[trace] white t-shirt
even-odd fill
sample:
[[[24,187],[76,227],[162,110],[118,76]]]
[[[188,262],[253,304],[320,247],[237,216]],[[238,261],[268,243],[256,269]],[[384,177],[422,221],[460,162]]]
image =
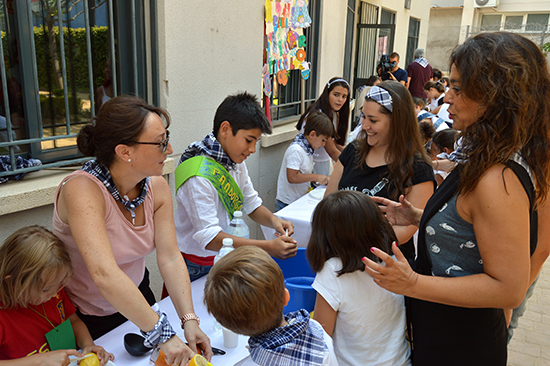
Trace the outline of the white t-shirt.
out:
[[[316,163],[321,162],[326,162],[331,160],[330,156],[326,151],[324,147],[320,147],[319,149],[315,150],[314,162]],[[335,130],[337,129],[338,117],[336,112],[333,112],[333,127]],[[299,132],[300,133],[304,134],[305,126],[305,124],[308,122],[304,122]],[[320,113],[324,113],[320,110],[319,111]],[[307,115],[306,118],[307,120]]]
[[[195,176],[188,179],[176,192],[177,208],[175,215],[175,223],[178,246],[181,252],[202,257],[214,256],[218,251],[210,251],[205,248],[216,236],[221,231],[226,231],[229,226],[230,221],[228,213],[223,205],[215,188],[206,178]],[[262,201],[255,190],[249,177],[245,163],[237,164],[236,169],[228,171],[239,187],[243,195],[244,201],[242,211],[248,215],[261,206]]]
[[[306,194],[309,188],[311,187],[310,182],[298,183],[289,183],[287,175],[287,168],[290,169],[297,170],[302,174],[311,174],[313,170],[313,156],[308,154],[304,149],[304,148],[297,144],[291,144],[286,151],[282,162],[278,178],[277,187],[277,194],[276,198],[284,203],[289,204]]]
[[[335,273],[343,267],[340,258],[331,258],[325,264],[322,270],[318,273],[312,286],[327,302],[337,313],[333,335],[334,349],[340,366],[375,365],[384,366],[388,365],[399,366],[410,365],[410,351],[405,336],[406,331],[404,297],[390,292],[378,286],[367,273],[359,270],[352,273],[347,273],[337,277]]]
[[[324,340],[329,350],[329,351],[324,360],[322,366],[339,366],[338,362],[335,355],[334,351],[332,338],[323,330],[324,334]],[[259,365],[255,363],[250,356],[247,357],[233,366],[256,366]],[[310,319],[311,322],[315,322],[320,325],[319,323],[312,319]],[[271,366],[279,366],[277,365],[268,365]]]

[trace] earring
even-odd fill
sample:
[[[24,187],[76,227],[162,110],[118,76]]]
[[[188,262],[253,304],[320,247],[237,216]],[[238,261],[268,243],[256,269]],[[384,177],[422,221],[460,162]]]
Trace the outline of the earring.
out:
[[[131,162],[131,159],[128,159],[128,162]]]

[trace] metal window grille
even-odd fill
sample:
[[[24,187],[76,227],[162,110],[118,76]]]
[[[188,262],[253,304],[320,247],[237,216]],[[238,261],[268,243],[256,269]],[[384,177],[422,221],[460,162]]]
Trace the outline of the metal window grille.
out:
[[[306,37],[306,60],[311,62],[311,71],[309,79],[304,81],[301,76],[299,70],[289,70],[287,86],[277,83],[276,75],[271,75],[271,80],[273,87],[270,106],[271,114],[273,125],[277,125],[279,121],[292,116],[301,115],[302,111],[302,104],[305,108],[316,100],[317,76],[316,70],[318,65],[318,42],[320,26],[319,24],[321,4],[320,0],[309,0],[308,7],[312,21],[312,25],[304,30],[304,34]]]
[[[0,155],[9,156],[10,170],[0,172],[1,177],[43,169],[81,163],[89,159],[81,156],[76,147],[76,137],[81,127],[86,124],[97,111],[100,100],[96,99],[96,91],[107,88],[112,91],[111,97],[124,93],[139,95],[151,103],[158,104],[158,68],[156,43],[156,0],[0,0],[0,27],[2,38],[0,45]],[[40,159],[44,165],[18,169],[15,159],[18,157]],[[107,72],[111,81],[109,85]]]

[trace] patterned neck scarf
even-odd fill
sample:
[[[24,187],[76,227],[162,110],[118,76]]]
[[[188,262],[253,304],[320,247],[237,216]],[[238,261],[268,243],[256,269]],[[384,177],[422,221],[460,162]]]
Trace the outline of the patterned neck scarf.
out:
[[[84,166],[80,169],[90,174],[100,180],[115,200],[123,204],[126,210],[130,212],[132,217],[132,224],[135,225],[135,209],[144,202],[147,195],[149,182],[150,178],[148,177],[144,179],[139,183],[140,187],[140,192],[137,198],[131,201],[129,199],[126,195],[122,196],[115,185],[108,168],[95,160],[91,160],[84,164]]]
[[[299,133],[292,142],[291,145],[296,144],[303,148],[306,152],[307,154],[312,156],[315,155],[313,149],[307,140],[305,136],[301,133]]]
[[[309,313],[303,309],[285,315],[285,320],[289,323],[285,326],[276,328],[271,331],[259,336],[249,338],[249,345],[251,357],[254,362],[263,366],[269,365],[288,366],[307,366],[322,365],[325,358],[329,351],[324,339],[324,332],[322,328],[319,324],[310,322],[310,318]]]
[[[427,59],[423,57],[418,57],[420,58],[417,58],[413,61],[419,64],[424,68],[426,68],[428,64],[429,64]]]
[[[197,141],[191,144],[184,152],[181,157],[179,162],[180,164],[184,161],[190,158],[200,155],[205,155],[213,159],[225,167],[228,171],[232,170],[236,168],[236,163],[232,161],[229,157],[224,151],[221,145],[212,132],[211,132],[201,141]]]

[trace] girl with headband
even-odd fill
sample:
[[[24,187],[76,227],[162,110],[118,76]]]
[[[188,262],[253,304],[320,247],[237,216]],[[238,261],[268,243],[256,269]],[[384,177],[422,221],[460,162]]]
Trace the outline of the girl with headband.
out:
[[[401,196],[398,203],[376,198],[392,224],[413,224],[419,227],[418,256],[412,269],[397,248],[393,248],[395,259],[377,249],[372,252],[386,262],[381,265],[365,258],[366,270],[382,288],[408,297],[407,306],[411,324],[413,348],[413,365],[482,365],[505,366],[507,362],[507,333],[504,309],[521,308],[529,286],[535,281],[548,254],[550,245],[548,224],[550,208],[547,202],[550,174],[550,74],[545,57],[537,45],[521,35],[507,32],[479,33],[453,50],[450,60],[450,88],[445,97],[455,128],[461,132],[462,142],[457,166],[440,186],[423,210]]]
[[[334,134],[332,139],[328,139],[325,146],[315,150],[313,174],[330,175],[330,159],[337,161],[340,154],[344,148],[348,131],[350,92],[350,85],[345,79],[336,77],[329,80],[324,89],[321,95],[306,111],[300,118],[296,126],[300,133],[304,133],[304,124],[307,123],[307,118],[311,111],[319,111],[324,113],[333,121],[334,129]]]
[[[348,145],[341,154],[329,182],[325,196],[337,190],[356,190],[371,196],[378,196],[396,200],[402,194],[420,207],[424,207],[435,188],[435,180],[432,166],[423,146],[418,126],[412,98],[406,87],[396,81],[386,81],[370,88],[362,108],[362,131],[357,139]],[[417,229],[414,225],[392,225],[398,241],[408,258],[414,258],[414,246],[412,238]]]

